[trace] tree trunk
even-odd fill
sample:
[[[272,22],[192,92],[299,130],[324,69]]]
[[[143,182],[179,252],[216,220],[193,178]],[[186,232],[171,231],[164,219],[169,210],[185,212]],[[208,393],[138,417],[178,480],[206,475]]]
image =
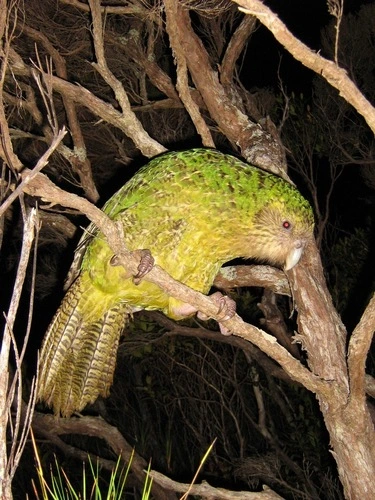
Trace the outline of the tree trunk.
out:
[[[375,498],[375,437],[374,428],[366,402],[364,387],[360,394],[353,393],[348,373],[346,346],[346,330],[332,303],[325,281],[318,251],[314,244],[305,254],[302,263],[290,272],[291,281],[295,303],[298,313],[299,334],[296,336],[308,354],[308,364],[313,373],[325,380],[331,382],[331,391],[324,393],[316,393],[329,435],[332,452],[337,464],[339,475],[343,485],[346,498],[353,499],[366,499]]]

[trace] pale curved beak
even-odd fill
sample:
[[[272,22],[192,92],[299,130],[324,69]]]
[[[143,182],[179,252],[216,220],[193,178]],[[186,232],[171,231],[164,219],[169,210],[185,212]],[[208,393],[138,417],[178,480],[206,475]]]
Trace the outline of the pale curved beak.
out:
[[[291,250],[287,256],[284,268],[285,272],[293,268],[299,261],[301,257],[304,247],[304,246],[301,241],[297,242],[296,243],[295,247]]]

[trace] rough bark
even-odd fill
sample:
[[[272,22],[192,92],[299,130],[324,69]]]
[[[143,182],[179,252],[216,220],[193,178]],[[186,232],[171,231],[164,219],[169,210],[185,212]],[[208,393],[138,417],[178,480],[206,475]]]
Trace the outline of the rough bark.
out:
[[[305,255],[302,263],[289,273],[291,281],[294,300],[298,311],[299,339],[308,356],[308,364],[313,373],[330,384],[331,390],[327,392],[316,392],[320,407],[330,438],[332,453],[336,461],[340,478],[342,482],[346,498],[353,499],[375,498],[375,484],[373,480],[375,472],[375,439],[374,426],[366,402],[364,384],[359,395],[354,398],[355,402],[351,401],[352,380],[348,378],[348,367],[346,359],[346,330],[333,306],[331,297],[326,286],[319,254],[316,247],[312,246]],[[359,367],[364,375],[363,361]],[[361,359],[365,359],[365,353]]]

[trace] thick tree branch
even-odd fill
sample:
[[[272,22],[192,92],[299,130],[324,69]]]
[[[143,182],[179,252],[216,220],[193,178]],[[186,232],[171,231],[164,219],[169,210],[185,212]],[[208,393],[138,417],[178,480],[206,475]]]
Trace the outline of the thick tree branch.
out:
[[[234,491],[215,487],[204,481],[200,484],[191,485],[187,483],[182,483],[175,481],[156,471],[152,470],[150,475],[156,483],[161,485],[167,489],[182,493],[188,491],[189,491],[191,495],[195,495],[204,498],[222,500],[258,500],[256,499],[265,500],[277,500],[283,499],[278,494],[266,486],[264,486],[262,492],[255,492],[255,493],[243,491]]]
[[[348,384],[346,360],[346,330],[338,314],[333,306],[332,299],[327,288],[319,253],[315,243],[311,243],[297,266],[287,273],[291,280],[292,293],[298,313],[297,319],[299,327],[299,333],[295,336],[302,343],[302,348],[307,351],[309,365],[313,372],[326,380],[334,380],[338,390],[342,392],[343,402],[345,402],[348,395]]]
[[[250,36],[254,32],[256,25],[256,18],[251,16],[245,16],[233,35],[227,47],[221,64],[220,73],[220,81],[224,86],[232,84],[236,66],[238,60],[248,41]]]
[[[248,287],[246,286],[268,288],[277,294],[291,296],[290,286],[286,274],[282,271],[271,266],[253,265],[237,265],[235,266],[226,266],[221,269],[214,282],[214,286],[220,289],[226,290],[238,287]]]
[[[317,395],[338,466],[341,480],[343,484],[346,498],[357,499],[374,496],[375,491],[372,479],[375,468],[375,438],[374,427],[364,397],[354,399],[351,404],[346,358],[346,332],[341,320],[333,306],[331,297],[327,289],[318,251],[315,246],[311,246],[304,254],[300,264],[288,272],[298,313],[299,332],[296,336],[308,353],[308,364],[313,372],[323,378],[332,382],[332,393],[327,396],[322,393]],[[361,359],[360,368],[364,370],[362,353],[363,345],[359,348],[357,359]],[[361,383],[362,374],[358,374],[354,381],[358,389]],[[356,355],[351,362],[353,370],[356,363]],[[353,475],[353,466],[357,472]]]
[[[192,78],[204,101],[211,116],[230,141],[241,149],[242,154],[250,163],[282,176],[286,178],[286,161],[284,152],[279,143],[258,124],[251,122],[245,114],[241,112],[238,108],[230,99],[220,82],[217,71],[213,69],[207,52],[201,40],[195,33],[192,27],[188,11],[181,6],[180,2],[175,0],[177,12],[176,25],[179,33],[179,37]]]

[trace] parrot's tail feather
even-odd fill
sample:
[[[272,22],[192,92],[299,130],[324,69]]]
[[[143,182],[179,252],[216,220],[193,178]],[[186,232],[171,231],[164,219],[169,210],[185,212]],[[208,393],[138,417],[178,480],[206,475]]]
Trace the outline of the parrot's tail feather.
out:
[[[119,340],[121,333],[124,328],[129,311],[125,304],[119,304],[107,312],[101,319],[101,320],[89,326],[91,335],[86,338],[84,347],[81,352],[81,357],[77,366],[77,375],[76,379],[80,381],[81,400],[92,401],[94,393],[96,398],[98,393],[104,397],[108,396],[110,387],[112,384],[116,361]]]
[[[89,403],[94,402],[99,395],[107,396],[112,383],[116,360],[116,355],[120,336],[125,326],[130,311],[126,304],[118,303],[110,309],[98,320],[94,322],[85,321],[79,309],[79,302],[82,297],[80,278],[71,286],[53,320],[47,332],[41,353],[39,362],[38,399],[46,402],[58,414],[69,416],[75,411],[80,411]]]

